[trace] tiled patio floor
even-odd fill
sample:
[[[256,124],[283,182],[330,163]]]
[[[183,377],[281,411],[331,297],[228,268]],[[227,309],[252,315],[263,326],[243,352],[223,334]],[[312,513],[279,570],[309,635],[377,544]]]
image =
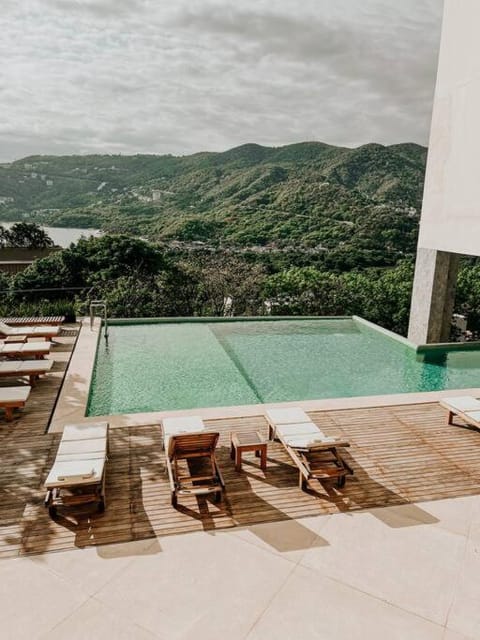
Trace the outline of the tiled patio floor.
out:
[[[257,459],[248,456],[242,473],[236,473],[229,456],[230,430],[267,429],[262,416],[207,421],[208,426],[221,432],[219,459],[227,485],[226,497],[220,505],[206,499],[182,500],[179,510],[171,509],[159,425],[115,428],[111,436],[112,451],[107,468],[107,512],[102,515],[77,515],[51,522],[44,509],[42,484],[55,455],[59,434],[44,434],[74,335],[54,347],[55,373],[45,377],[33,391],[25,415],[11,424],[0,424],[0,637],[10,640],[41,639],[218,639],[278,640],[296,638],[309,639],[479,640],[480,628],[480,433],[462,426],[446,426],[444,412],[437,403],[325,411],[310,414],[326,433],[349,438],[348,459],[355,471],[343,490],[318,486],[318,493],[304,493],[297,487],[297,472],[278,443],[269,444],[267,473],[260,472]]]

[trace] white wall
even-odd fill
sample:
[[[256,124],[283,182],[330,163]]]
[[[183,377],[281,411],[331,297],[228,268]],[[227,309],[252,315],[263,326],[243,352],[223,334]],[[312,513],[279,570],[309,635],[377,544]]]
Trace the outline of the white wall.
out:
[[[420,230],[419,247],[480,256],[480,0],[445,0],[444,13],[437,80],[434,102]]]

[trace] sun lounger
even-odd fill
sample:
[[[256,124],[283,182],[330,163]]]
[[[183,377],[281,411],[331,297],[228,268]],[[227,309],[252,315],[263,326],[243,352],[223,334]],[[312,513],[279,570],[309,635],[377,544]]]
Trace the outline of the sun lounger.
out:
[[[44,341],[40,342],[12,343],[0,343],[0,356],[3,356],[11,358],[29,358],[42,359],[49,354],[51,347],[51,343],[49,342]]]
[[[165,451],[168,451],[169,438],[173,435],[201,432],[205,430],[205,426],[201,417],[197,416],[186,416],[182,417],[176,417],[164,418],[162,421],[163,434],[164,438],[163,444]]]
[[[0,377],[20,377],[27,376],[29,377],[30,385],[33,386],[40,375],[47,373],[53,367],[53,360],[26,360],[12,361],[0,361]]]
[[[440,401],[440,405],[444,407],[448,411],[447,418],[447,424],[453,424],[453,418],[456,414],[468,424],[476,427],[480,429],[480,400],[477,399],[471,396],[457,396],[459,397],[443,398]]]
[[[353,471],[339,453],[337,448],[350,447],[348,441],[332,437],[326,436],[301,408],[287,408],[285,409],[271,409],[266,411],[266,416],[269,427],[269,438],[277,438],[282,444],[299,471],[299,486],[303,489],[307,488],[309,482],[313,480],[323,481],[336,479],[339,487],[344,487],[346,474],[353,474]]]
[[[33,326],[23,326],[13,327],[5,323],[0,321],[0,335],[5,336],[20,336],[35,337],[43,337],[51,340],[53,337],[58,336],[61,330],[60,326],[49,326],[45,325]]]
[[[13,409],[23,409],[29,396],[31,388],[25,385],[26,386],[2,387],[0,389],[0,408],[3,408],[5,412],[5,417],[7,421],[11,421],[13,418]]]
[[[45,504],[51,517],[55,517],[58,507],[67,507],[94,503],[98,504],[98,511],[103,512],[106,504],[105,493],[106,462],[108,453],[108,422],[90,424],[70,425],[65,426],[54,464],[51,469],[45,482],[46,493]]]
[[[65,316],[33,316],[31,317],[16,317],[0,318],[0,322],[2,322],[12,326],[33,325],[33,326],[40,325],[57,325],[62,324],[65,320]]]
[[[216,502],[220,500],[225,486],[224,481],[216,460],[215,451],[219,436],[218,432],[205,432],[189,433],[178,435],[169,436],[166,463],[171,491],[171,502],[173,507],[177,506],[178,496],[195,496],[215,493]]]

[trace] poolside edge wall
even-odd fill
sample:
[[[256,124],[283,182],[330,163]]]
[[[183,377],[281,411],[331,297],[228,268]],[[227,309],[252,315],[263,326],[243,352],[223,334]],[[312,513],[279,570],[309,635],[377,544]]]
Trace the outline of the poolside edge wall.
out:
[[[89,319],[83,318],[81,322],[79,334],[65,374],[64,381],[56,403],[55,409],[48,426],[48,432],[61,431],[66,423],[78,423],[92,420],[86,418],[86,411],[94,368],[98,344],[101,334],[101,322],[99,318],[95,319],[91,329]]]
[[[416,350],[418,346],[406,338],[367,320],[359,316],[354,315],[350,317],[357,323],[362,325],[377,333],[384,335],[386,337],[401,343],[405,345],[414,350]]]
[[[169,317],[141,318],[108,318],[108,325],[151,324],[182,323],[210,323],[233,322],[244,322],[248,321],[261,322],[289,320],[303,321],[314,320],[351,320],[353,316],[296,316],[241,316],[225,317],[221,316]]]

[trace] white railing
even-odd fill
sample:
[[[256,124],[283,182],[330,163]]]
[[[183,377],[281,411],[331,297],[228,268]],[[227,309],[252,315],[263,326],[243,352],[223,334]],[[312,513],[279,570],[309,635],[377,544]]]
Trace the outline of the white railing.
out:
[[[108,337],[108,328],[107,305],[104,300],[92,300],[89,305],[90,325],[90,329],[93,330],[93,324],[95,315],[99,315],[102,317],[104,325],[104,335],[106,340]]]

